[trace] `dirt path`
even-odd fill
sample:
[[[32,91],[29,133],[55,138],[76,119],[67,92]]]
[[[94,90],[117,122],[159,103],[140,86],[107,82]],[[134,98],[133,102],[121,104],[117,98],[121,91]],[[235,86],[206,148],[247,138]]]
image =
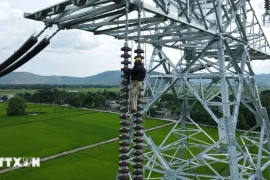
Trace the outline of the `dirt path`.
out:
[[[111,139],[94,144],[89,145],[78,148],[63,152],[52,155],[47,157],[41,158],[41,162],[43,162],[55,159],[64,156],[72,154],[95,147],[107,144],[112,142],[120,140],[117,138],[113,138]],[[0,169],[0,174],[6,173],[12,171],[24,168],[25,167],[10,167],[12,168],[8,168],[1,170]],[[146,132],[154,130],[165,127],[169,126],[175,123],[167,123],[169,124],[161,125],[156,127],[150,128],[144,131]],[[42,164],[41,165],[42,167]]]

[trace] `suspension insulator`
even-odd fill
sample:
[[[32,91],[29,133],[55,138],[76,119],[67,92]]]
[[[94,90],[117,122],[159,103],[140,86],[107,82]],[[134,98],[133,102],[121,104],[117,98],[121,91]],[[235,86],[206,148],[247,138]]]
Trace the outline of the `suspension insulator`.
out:
[[[139,176],[135,177],[134,176],[133,180],[143,180],[143,177],[137,177]]]
[[[139,163],[143,162],[143,158],[137,157],[136,156],[133,160],[135,161],[133,162]]]
[[[119,124],[123,126],[129,126],[131,124],[127,121],[121,121]]]
[[[142,100],[138,100],[137,103],[139,105],[143,104],[143,101]]]
[[[122,78],[128,79],[130,77],[126,74],[122,74],[121,77]]]
[[[129,47],[124,46],[124,47],[121,48],[121,51],[129,51],[133,50]]]
[[[129,180],[129,175],[119,175],[118,179],[121,180]]]
[[[144,147],[142,143],[144,142],[143,135],[143,129],[144,129],[143,125],[143,121],[142,116],[143,118],[143,111],[142,113],[143,108],[142,103],[143,105],[141,98],[143,97],[141,93],[143,92],[141,90],[138,96],[137,107],[137,111],[139,111],[135,114],[134,115],[134,121],[133,119],[134,124],[135,124],[133,128],[134,130],[134,140],[133,138],[134,145],[133,147],[135,150],[133,154],[135,156],[133,159],[134,163],[133,168],[134,169],[133,174],[133,180],[143,180],[143,171],[144,173],[143,164],[143,155]],[[137,53],[135,57],[135,59],[139,59],[143,60],[144,58],[141,54],[145,52],[140,48],[140,45],[138,45],[138,48],[133,52]]]
[[[125,72],[129,70],[129,68],[127,67],[125,67],[120,70],[124,72]],[[126,79],[128,78],[123,78]]]
[[[128,155],[123,154],[119,156],[119,159],[124,160],[128,160],[129,159],[129,155]]]
[[[135,164],[134,167],[137,168],[143,168],[143,165],[141,164]]]
[[[265,0],[264,8],[267,10],[270,10],[270,0]]]
[[[122,161],[117,164],[120,166],[129,166],[129,162],[124,162]]]
[[[128,102],[127,101],[124,101],[120,102],[120,105],[125,106],[129,105],[128,104]]]
[[[126,113],[128,110],[128,108],[126,107],[122,107],[120,110],[121,113]]]
[[[128,173],[129,171],[129,169],[119,169],[119,173]]]
[[[119,152],[124,153],[129,153],[129,148],[123,148],[119,149]]]
[[[120,91],[123,92],[128,92],[129,90],[127,87],[125,88],[121,88]]]
[[[129,69],[128,65],[132,63],[128,60],[131,56],[131,55],[127,53],[132,50],[128,46],[126,41],[124,48],[123,46],[120,50],[125,52],[120,56],[125,59],[120,63],[124,66],[121,70],[123,73],[121,76],[122,79],[121,84],[121,90],[120,88],[121,93],[120,97],[122,98],[120,105],[121,105],[120,112],[123,113],[119,116],[121,120],[119,124],[120,124],[121,128],[120,126],[119,132],[121,133],[119,136],[120,141],[119,144],[119,154],[120,152],[119,159],[120,159],[119,163],[118,176],[118,180],[128,180],[130,179],[129,172],[130,172],[129,167],[129,163],[128,159],[130,158],[129,154],[130,150],[130,138],[129,134],[130,130],[130,123],[128,120],[129,116],[127,115],[128,109],[128,102],[129,94],[128,96],[129,88],[128,89],[129,81],[129,77],[127,73]]]
[[[128,65],[132,63],[129,61],[122,61],[121,64]]]
[[[133,141],[133,142],[138,143],[142,143],[144,140],[141,138],[135,138]]]
[[[121,94],[120,97],[124,99],[128,99],[129,97],[129,95],[125,93]]]
[[[119,135],[119,139],[121,140],[125,140],[130,138],[130,136],[128,135]]]
[[[132,172],[136,175],[142,175],[143,173],[143,172],[140,168],[139,170],[137,169]]]
[[[130,118],[130,116],[126,114],[122,114],[118,116],[122,119],[126,119]]]
[[[137,177],[139,176],[135,177],[134,176],[133,180],[143,180],[143,177]]]
[[[126,141],[123,141],[119,142],[119,145],[122,146],[129,146],[130,144],[130,143]]]
[[[143,122],[143,120],[141,119],[135,119],[134,122],[138,124],[144,123]]]
[[[141,125],[137,125],[133,128],[136,130],[143,130],[145,128]]]
[[[123,133],[126,133],[130,131],[129,128],[120,128],[120,130],[119,131]]]
[[[124,80],[120,83],[123,85],[128,85],[129,83],[129,81],[128,80]]]
[[[123,54],[120,56],[123,58],[131,58],[131,55],[129,54],[125,54],[127,53]]]
[[[137,113],[133,116],[138,117],[142,117],[144,115],[140,113]]]
[[[142,49],[137,49],[135,50],[134,51],[134,52],[140,54],[144,53],[144,50]]]
[[[135,131],[134,136],[143,136],[143,132],[136,132]]]
[[[143,110],[143,107],[141,106],[137,106],[137,110],[139,111]]]

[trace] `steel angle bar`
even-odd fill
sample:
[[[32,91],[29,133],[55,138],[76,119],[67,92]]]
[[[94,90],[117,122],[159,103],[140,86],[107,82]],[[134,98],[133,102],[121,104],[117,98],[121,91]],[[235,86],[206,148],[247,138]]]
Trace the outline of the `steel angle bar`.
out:
[[[192,163],[201,156],[202,156],[211,150],[216,147],[220,144],[220,141],[217,141],[217,142],[213,144],[197,155],[193,158],[191,159],[187,162],[178,168],[178,169],[176,170],[181,172],[181,170],[189,166],[190,163]]]
[[[197,61],[198,59],[202,57],[207,50],[211,47],[213,43],[217,41],[216,39],[212,39],[208,44],[205,48],[204,46],[204,49],[197,55],[195,59],[191,61],[191,62],[182,72],[182,73],[186,73]]]
[[[99,9],[94,9],[90,11],[83,12],[78,14],[76,14],[66,17],[63,18],[58,20],[57,22],[61,27],[65,27],[89,21],[89,19],[99,15],[101,15],[108,12],[119,9],[119,8],[123,7],[123,5],[113,4],[107,6],[98,8]]]
[[[204,160],[204,158],[201,160],[206,164],[208,168],[212,170],[213,173],[214,171],[214,175],[215,173],[217,177],[218,175],[219,179],[223,180],[225,179],[221,176],[219,174],[215,169]]]
[[[126,20],[118,20],[114,21],[103,22],[87,24],[77,25],[71,26],[71,28],[85,28],[101,26],[116,25],[125,24]],[[147,23],[149,22],[162,21],[164,20],[164,17],[154,17],[152,18],[146,18],[142,19],[142,22]],[[137,23],[138,21],[138,19],[131,19],[130,18],[129,23]],[[121,10],[118,14],[122,13],[122,12]]]
[[[155,155],[155,156],[159,161],[163,169],[164,168],[166,170],[170,169],[170,167],[166,160],[165,159],[159,151],[155,144],[154,143],[151,139],[152,138],[148,137],[144,134],[144,136],[143,137],[145,141],[149,146],[152,150]]]
[[[94,31],[94,34],[97,35],[105,34],[114,35],[117,39],[119,33],[125,33],[125,29],[124,31],[125,26],[121,26],[112,28],[104,29],[98,31]],[[138,31],[137,27],[138,23],[131,23],[133,24],[129,24],[129,27],[128,34]],[[155,23],[150,23],[145,25],[141,27],[141,29],[145,29],[144,28],[153,26],[158,24],[161,22],[153,22]],[[120,35],[120,37],[124,36],[123,35]],[[124,37],[123,38],[119,38],[120,39],[124,39]],[[121,30],[122,29],[124,30]]]
[[[189,26],[195,29],[201,30],[205,32],[207,32],[214,35],[216,34],[215,30],[209,29],[206,30],[204,26],[200,24],[195,22],[191,22],[189,23],[186,19],[186,18],[179,17],[172,14],[166,14],[160,10],[154,7],[147,4],[144,4],[144,9],[145,11],[160,15],[167,17],[167,18],[176,22],[184,24]]]
[[[196,90],[197,89],[195,89],[191,86],[189,82],[186,82],[186,84],[189,89],[194,95],[197,99],[202,105],[210,115],[216,122],[218,125],[219,121],[219,120],[209,107],[207,105],[205,102],[200,96]]]
[[[68,6],[72,5],[71,1],[70,0],[66,0],[62,2],[61,2],[43,9],[33,13],[24,13],[24,17],[29,19],[38,20],[40,21],[44,19],[44,15],[43,17],[41,17],[38,15],[44,14],[45,16],[50,13],[53,15],[54,13],[58,14],[59,13],[61,13],[61,11],[57,11],[59,12],[57,13],[53,11],[58,7],[62,7],[66,8]]]
[[[62,18],[64,18],[64,17],[69,15],[77,11],[80,11],[82,9],[87,8],[92,5],[96,2],[96,0],[92,0],[88,2],[85,2],[87,3],[83,6],[79,6],[81,7],[76,6],[68,10],[67,11],[65,7],[64,10],[65,8],[65,12],[49,20],[49,23],[54,23]],[[109,1],[104,1],[107,2]],[[62,6],[61,4],[60,7]]]
[[[155,40],[151,40],[147,41],[147,43],[154,44],[161,44],[173,42],[178,41],[188,41],[196,39],[197,40],[212,40],[213,38],[213,36],[204,36],[200,37],[192,36],[189,37],[189,36],[185,37],[179,37],[181,38],[172,37],[172,39],[165,39]]]
[[[154,103],[158,101],[171,87],[177,82],[178,78],[175,78],[168,86],[167,85],[165,89],[163,89],[163,91],[157,95],[155,99],[151,102],[145,105],[147,106],[144,107],[143,114],[145,114],[154,104]]]

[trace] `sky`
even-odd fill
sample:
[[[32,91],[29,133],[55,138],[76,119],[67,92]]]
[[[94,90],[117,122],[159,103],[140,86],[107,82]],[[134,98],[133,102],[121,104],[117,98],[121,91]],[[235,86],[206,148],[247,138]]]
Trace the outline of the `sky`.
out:
[[[91,33],[78,30],[65,30],[59,32],[51,41],[51,45],[30,61],[18,69],[17,71],[31,72],[40,75],[58,75],[82,77],[94,75],[109,70],[118,70],[123,66],[119,63],[123,60],[120,57],[120,49],[123,45],[124,42],[114,39],[113,37],[102,35],[95,36]],[[39,33],[44,27],[43,23],[23,18],[23,13],[27,12],[31,13],[39,10],[64,0],[44,0],[40,1],[34,0],[0,0],[0,62],[4,61],[7,58],[17,49],[34,33]],[[265,73],[270,73],[270,60],[268,61],[258,61],[251,63],[256,74]],[[263,5],[263,0],[258,0],[254,1],[251,1],[259,19],[264,12]],[[150,57],[153,48],[149,45],[147,45],[146,57]],[[265,27],[266,35],[269,35],[268,39],[270,39],[270,24]],[[45,35],[49,35],[56,29],[53,28],[45,32]],[[176,61],[180,58],[177,56],[168,56]],[[134,50],[137,45],[134,44]]]

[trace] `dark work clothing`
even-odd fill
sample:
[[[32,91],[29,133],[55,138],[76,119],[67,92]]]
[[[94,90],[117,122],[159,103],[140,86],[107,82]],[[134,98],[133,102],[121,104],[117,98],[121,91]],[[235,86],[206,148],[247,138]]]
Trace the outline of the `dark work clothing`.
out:
[[[144,64],[140,61],[138,61],[134,63],[134,67],[132,69],[128,69],[130,70],[126,73],[129,74],[131,76],[131,80],[135,81],[135,80],[139,81],[143,81],[146,75],[146,69],[144,68]]]

